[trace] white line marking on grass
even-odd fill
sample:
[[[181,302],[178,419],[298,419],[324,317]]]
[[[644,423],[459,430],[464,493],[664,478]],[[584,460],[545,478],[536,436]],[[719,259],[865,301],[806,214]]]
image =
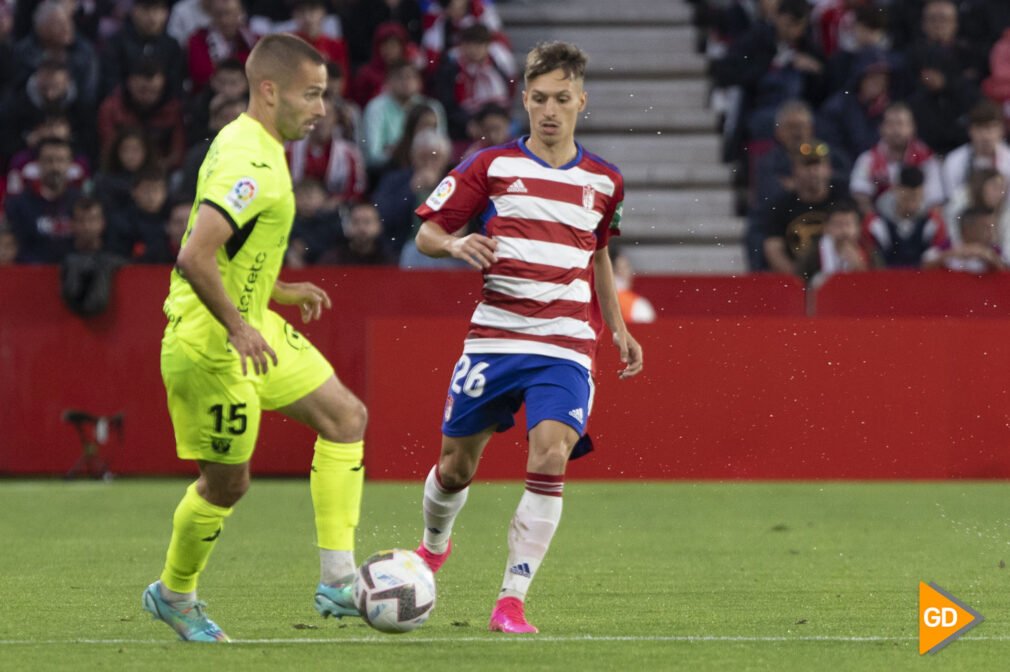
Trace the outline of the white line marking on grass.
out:
[[[525,643],[605,642],[742,643],[813,642],[861,643],[896,642],[915,641],[918,637],[852,636],[731,636],[702,635],[642,636],[547,635],[532,637],[500,637],[496,636],[478,637],[403,637],[290,638],[235,639],[230,643],[240,645],[342,644],[405,644],[456,643]],[[170,644],[178,640],[166,639],[78,639],[56,640],[0,640],[0,646],[77,644],[90,645],[161,645]],[[977,636],[962,638],[962,641],[1010,641],[1010,636]]]

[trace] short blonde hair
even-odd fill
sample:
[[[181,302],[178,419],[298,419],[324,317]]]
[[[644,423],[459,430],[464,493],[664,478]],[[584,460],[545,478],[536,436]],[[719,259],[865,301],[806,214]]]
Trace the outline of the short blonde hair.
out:
[[[269,80],[282,83],[291,71],[298,68],[304,61],[317,65],[325,65],[326,61],[316,49],[301,38],[289,33],[277,33],[263,37],[256,43],[246,62],[246,75],[252,89],[261,81]]]

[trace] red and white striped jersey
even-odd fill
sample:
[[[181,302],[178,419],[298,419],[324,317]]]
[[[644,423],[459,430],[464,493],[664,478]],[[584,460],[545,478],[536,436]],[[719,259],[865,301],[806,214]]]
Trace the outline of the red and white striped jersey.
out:
[[[610,235],[618,234],[624,190],[620,170],[579,146],[576,158],[556,169],[534,155],[523,138],[478,152],[451,171],[416,212],[423,221],[432,221],[451,234],[479,215],[484,234],[497,240],[497,261],[485,271],[482,299],[474,312],[464,347],[464,353],[538,354],[572,360],[591,370],[600,323],[599,310],[594,301],[593,253],[607,246]]]

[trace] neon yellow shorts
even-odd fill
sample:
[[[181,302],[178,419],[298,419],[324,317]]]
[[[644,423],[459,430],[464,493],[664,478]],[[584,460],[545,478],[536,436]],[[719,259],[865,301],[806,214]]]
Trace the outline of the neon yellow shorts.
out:
[[[181,459],[237,464],[249,461],[253,453],[260,425],[261,411],[282,408],[312,393],[334,374],[333,368],[314,346],[276,313],[268,310],[262,334],[278,356],[278,366],[271,363],[267,375],[256,375],[249,364],[248,375],[243,375],[237,357],[233,368],[214,372],[196,362],[185,345],[169,334],[162,342],[161,369],[176,439],[177,453]]]

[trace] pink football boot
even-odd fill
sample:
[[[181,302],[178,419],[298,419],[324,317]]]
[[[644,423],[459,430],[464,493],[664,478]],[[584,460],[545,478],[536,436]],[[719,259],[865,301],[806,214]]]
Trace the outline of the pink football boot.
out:
[[[523,602],[516,598],[506,597],[498,600],[490,618],[489,630],[507,633],[538,633],[538,629],[526,621]]]
[[[440,554],[436,554],[428,550],[422,540],[415,552],[421,557],[433,573],[436,573],[448,558],[452,551],[452,543],[450,539],[445,553]]]

